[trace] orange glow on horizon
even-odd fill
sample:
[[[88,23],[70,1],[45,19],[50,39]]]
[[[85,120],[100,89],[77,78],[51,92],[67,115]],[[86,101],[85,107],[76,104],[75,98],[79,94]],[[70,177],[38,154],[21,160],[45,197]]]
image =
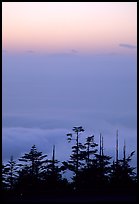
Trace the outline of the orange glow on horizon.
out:
[[[54,2],[2,2],[2,43],[3,49],[26,49],[45,50],[52,51],[76,49],[80,51],[90,51],[102,49],[115,49],[116,51],[119,49],[118,44],[125,43],[136,45],[137,41],[137,13],[136,9],[137,5],[136,2],[99,2]]]

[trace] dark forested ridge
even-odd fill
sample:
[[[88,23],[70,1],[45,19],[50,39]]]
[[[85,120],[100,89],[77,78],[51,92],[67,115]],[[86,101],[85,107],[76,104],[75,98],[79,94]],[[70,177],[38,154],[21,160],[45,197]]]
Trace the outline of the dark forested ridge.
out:
[[[83,144],[80,141],[80,135],[84,130],[81,125],[80,127],[73,127],[73,133],[66,134],[68,142],[74,139],[74,144],[72,147],[72,152],[68,161],[58,161],[55,152],[55,146],[52,147],[52,159],[48,159],[46,153],[45,155],[37,149],[35,145],[33,145],[28,153],[26,153],[16,162],[12,156],[6,164],[2,164],[2,188],[3,202],[65,202],[87,202],[120,201],[129,201],[133,202],[136,200],[137,180],[137,176],[134,171],[135,167],[131,167],[130,162],[135,152],[131,152],[129,156],[126,153],[126,146],[124,142],[123,151],[123,158],[118,158],[118,131],[116,137],[116,150],[115,148],[116,157],[115,161],[111,156],[105,154],[103,137],[100,133],[100,140],[99,144],[96,143],[94,135],[88,136]],[[69,171],[73,172],[72,181],[70,181],[63,177],[64,173]]]

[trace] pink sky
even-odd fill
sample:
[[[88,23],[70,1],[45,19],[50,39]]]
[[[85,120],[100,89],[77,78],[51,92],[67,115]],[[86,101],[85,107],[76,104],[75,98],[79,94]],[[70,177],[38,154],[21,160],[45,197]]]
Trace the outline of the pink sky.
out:
[[[110,50],[116,51],[123,48],[117,46],[121,43],[131,44],[136,46],[137,40],[137,3],[135,2],[90,2],[27,2],[2,2],[2,43],[3,49],[9,50],[10,49],[28,49],[52,51],[68,51],[72,49],[75,49],[79,51]]]

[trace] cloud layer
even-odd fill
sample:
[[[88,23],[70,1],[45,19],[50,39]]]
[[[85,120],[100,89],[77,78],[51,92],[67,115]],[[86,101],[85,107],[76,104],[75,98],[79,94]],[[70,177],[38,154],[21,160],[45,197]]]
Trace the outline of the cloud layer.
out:
[[[126,139],[128,151],[136,149],[136,71],[136,57],[123,55],[87,56],[78,54],[62,55],[47,55],[35,54],[31,55],[27,53],[22,54],[16,54],[4,53],[2,63],[2,98],[3,134],[2,138],[3,146],[3,159],[6,160],[13,154],[17,158],[23,153],[29,150],[34,143],[39,146],[39,150],[51,155],[53,142],[56,144],[57,157],[60,160],[67,158],[70,152],[70,145],[68,145],[65,136],[67,132],[71,130],[73,126],[81,125],[86,129],[85,136],[95,134],[98,141],[100,130],[104,136],[105,140],[106,151],[110,152],[114,155],[116,129],[119,129],[121,149],[121,153],[124,139]]]
[[[76,142],[73,141],[70,143],[67,142],[67,138],[66,134],[72,131],[70,130],[72,129],[51,129],[29,128],[17,127],[15,128],[3,128],[3,133],[2,131],[3,136],[2,145],[2,151],[3,161],[8,161],[11,155],[13,155],[16,160],[20,158],[23,154],[29,152],[29,151],[34,143],[37,146],[38,150],[43,152],[43,154],[47,154],[49,159],[52,158],[52,148],[54,144],[56,147],[56,158],[60,161],[68,160],[71,153],[71,149],[72,145]],[[124,140],[126,137],[127,151],[127,156],[131,151],[136,150],[135,137],[134,139],[132,135],[136,134],[134,130],[128,130],[124,128],[125,129],[119,130],[119,157],[122,158],[123,156],[123,148]],[[100,132],[103,134],[104,140],[104,152],[109,155],[113,157],[114,160],[115,158],[115,136],[116,134],[113,128],[111,127],[107,132],[103,130]],[[80,135],[79,140],[84,143],[86,137],[91,135],[95,135],[95,140],[98,144],[99,142],[99,131],[97,130],[91,131],[85,130],[85,132]],[[136,166],[136,153],[133,159],[133,165]],[[129,132],[128,133],[125,137],[125,132]]]

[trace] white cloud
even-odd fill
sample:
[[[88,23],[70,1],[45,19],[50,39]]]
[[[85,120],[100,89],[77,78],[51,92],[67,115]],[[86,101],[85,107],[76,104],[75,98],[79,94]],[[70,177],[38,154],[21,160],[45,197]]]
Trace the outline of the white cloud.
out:
[[[122,145],[125,137],[127,144],[127,149],[132,150],[136,149],[136,97],[136,56],[117,55],[99,56],[93,56],[69,55],[68,57],[61,55],[53,56],[34,54],[36,55],[20,54],[7,54],[3,55],[2,66],[3,71],[2,74],[3,79],[2,82],[2,95],[3,133],[3,158],[8,160],[12,153],[15,157],[21,156],[21,154],[30,150],[31,146],[35,143],[40,151],[47,153],[51,156],[53,142],[56,144],[57,159],[62,160],[70,155],[70,145],[67,143],[65,134],[72,129],[73,126],[82,125],[86,130],[85,134],[95,134],[97,142],[100,130],[104,134],[106,151],[114,152],[115,144],[115,133],[117,128],[119,129],[121,144]]]
[[[15,159],[17,159],[21,157],[25,152],[29,152],[29,151],[34,143],[37,146],[38,150],[43,152],[43,154],[47,154],[49,159],[52,157],[52,149],[53,145],[56,145],[56,158],[60,161],[68,160],[71,153],[71,146],[74,144],[75,140],[68,144],[66,134],[70,132],[72,132],[72,128],[70,129],[47,129],[31,128],[27,128],[17,127],[15,128],[3,128],[2,144],[3,160],[5,161],[9,160],[10,156],[13,155]],[[99,144],[99,136],[100,130],[104,137],[104,150],[106,154],[110,154],[111,157],[112,155],[114,160],[115,156],[115,130],[110,126],[109,125],[109,130],[105,128],[98,129],[93,131],[85,129],[85,132],[81,134],[79,140],[84,143],[86,137],[92,135],[92,133],[95,137],[95,141]],[[119,134],[119,147],[120,157],[122,157],[123,151],[122,153],[124,141],[125,138],[127,145],[127,153],[128,155],[131,151],[136,150],[136,142],[132,135],[137,133],[132,130],[120,129]],[[136,155],[133,161],[134,165],[136,165]],[[125,134],[126,131],[126,136]]]
[[[39,148],[37,149],[41,151],[44,153],[48,154],[49,157],[51,157],[52,147],[55,143],[56,146],[56,150],[58,158],[60,156],[61,158],[63,153],[64,153],[64,157],[68,153],[63,151],[66,149],[64,149],[66,142],[67,144],[66,137],[66,130],[62,129],[49,130],[36,128],[27,128],[17,127],[15,128],[3,128],[2,147],[3,145],[3,158],[7,159],[12,155],[16,158],[20,156],[24,153],[29,151],[32,145],[34,144]],[[60,149],[61,153],[59,155],[59,151],[58,149],[60,145]],[[62,146],[62,150],[61,148]]]

